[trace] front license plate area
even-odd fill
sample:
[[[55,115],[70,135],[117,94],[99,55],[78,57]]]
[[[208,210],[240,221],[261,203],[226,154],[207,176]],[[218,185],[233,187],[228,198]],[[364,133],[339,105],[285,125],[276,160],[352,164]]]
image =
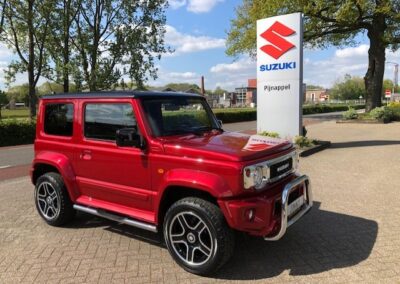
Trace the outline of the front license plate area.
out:
[[[288,207],[288,217],[291,217],[299,211],[304,204],[305,203],[304,196],[302,195],[296,199],[289,204]]]

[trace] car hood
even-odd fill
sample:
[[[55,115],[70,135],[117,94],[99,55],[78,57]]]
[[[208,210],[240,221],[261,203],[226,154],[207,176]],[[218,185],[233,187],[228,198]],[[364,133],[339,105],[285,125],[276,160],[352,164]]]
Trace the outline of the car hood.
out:
[[[256,135],[249,135],[236,132],[224,132],[219,134],[212,133],[206,134],[203,136],[190,135],[170,137],[164,137],[163,139],[164,149],[166,154],[196,158],[235,161],[245,161],[254,160],[274,154],[292,147],[292,143],[286,140]]]

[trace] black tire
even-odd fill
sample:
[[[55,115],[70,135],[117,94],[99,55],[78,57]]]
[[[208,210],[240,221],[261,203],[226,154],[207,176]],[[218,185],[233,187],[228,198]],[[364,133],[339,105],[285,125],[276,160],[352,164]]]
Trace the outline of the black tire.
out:
[[[224,217],[218,206],[203,199],[188,197],[180,200],[173,204],[168,210],[164,219],[164,224],[163,228],[165,241],[170,254],[179,265],[187,271],[199,275],[210,275],[220,268],[229,260],[233,253],[234,249],[234,233],[228,226]]]
[[[44,220],[48,224],[52,226],[61,226],[67,223],[73,219],[75,215],[75,211],[61,175],[57,173],[50,172],[39,177],[36,183],[34,194],[35,205],[39,214]]]

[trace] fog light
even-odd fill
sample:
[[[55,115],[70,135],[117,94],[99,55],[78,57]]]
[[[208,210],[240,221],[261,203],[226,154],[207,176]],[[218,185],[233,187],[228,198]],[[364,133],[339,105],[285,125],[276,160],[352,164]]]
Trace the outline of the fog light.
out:
[[[247,211],[246,209],[245,216],[248,221],[253,221],[255,216],[255,210],[253,209],[248,209]]]

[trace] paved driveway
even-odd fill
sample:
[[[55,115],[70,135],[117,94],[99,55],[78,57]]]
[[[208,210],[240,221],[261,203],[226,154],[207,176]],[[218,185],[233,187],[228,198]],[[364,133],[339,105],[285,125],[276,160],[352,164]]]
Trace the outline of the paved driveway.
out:
[[[226,282],[232,280],[272,283],[400,283],[400,122],[384,125],[336,125],[332,121],[308,126],[309,136],[332,141],[332,148],[301,160],[302,171],[310,175],[313,183],[315,207],[309,214],[291,228],[281,241],[271,242],[238,234],[234,258],[213,278],[198,277],[185,272],[172,261],[162,243],[159,236],[83,214],[78,214],[77,218],[69,227],[57,228],[47,226],[39,218],[34,208],[32,198],[32,186],[27,178],[22,178],[0,182],[0,283],[78,283],[82,282],[91,283],[197,283]]]

